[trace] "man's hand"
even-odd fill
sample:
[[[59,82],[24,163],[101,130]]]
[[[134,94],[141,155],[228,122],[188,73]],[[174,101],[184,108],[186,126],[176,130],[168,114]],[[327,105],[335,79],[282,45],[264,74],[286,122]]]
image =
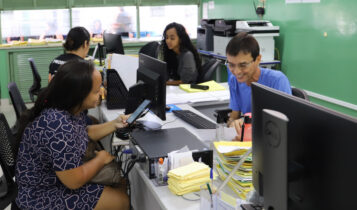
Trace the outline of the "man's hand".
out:
[[[234,141],[241,141],[241,136],[242,126],[244,122],[244,120],[243,120],[244,118],[239,118],[241,119],[234,120],[233,123],[232,123],[237,133],[237,134],[233,140]]]

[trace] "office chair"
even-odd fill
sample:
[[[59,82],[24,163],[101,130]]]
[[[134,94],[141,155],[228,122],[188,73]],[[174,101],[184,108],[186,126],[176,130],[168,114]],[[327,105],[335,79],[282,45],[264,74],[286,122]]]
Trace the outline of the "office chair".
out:
[[[200,75],[198,76],[197,83],[200,83],[212,80],[214,75],[214,73],[217,69],[220,63],[220,61],[218,59],[212,58],[207,61],[207,62],[202,65],[202,71]]]
[[[159,42],[155,41],[151,41],[153,42],[149,42],[142,47],[139,51],[139,54],[142,53],[149,56],[156,58],[158,57],[159,50],[159,46],[160,46]]]
[[[13,105],[16,115],[16,119],[18,120],[23,112],[26,110],[27,110],[27,108],[21,95],[17,86],[15,82],[12,82],[8,84],[8,88],[11,101]]]
[[[38,96],[39,94],[43,89],[42,87],[41,89],[41,78],[39,74],[36,66],[34,62],[33,58],[29,58],[28,61],[29,61],[33,76],[33,83],[29,90],[29,93],[31,101],[33,102],[35,101],[34,96]]]
[[[5,209],[11,203],[11,209],[18,209],[18,208],[15,202],[16,197],[18,192],[17,185],[13,178],[15,173],[15,141],[14,137],[11,133],[8,123],[3,113],[0,113],[0,162],[1,168],[3,172],[3,176],[1,177],[0,190],[0,209]]]
[[[17,134],[19,126],[19,119],[22,113],[27,110],[27,108],[21,95],[17,86],[15,82],[12,82],[8,84],[8,87],[10,98],[14,108],[16,116],[16,120],[15,125],[11,127],[12,134],[15,135]]]
[[[294,87],[290,88],[292,89],[292,95],[306,100],[309,101],[310,101],[309,98],[309,97],[305,91],[301,89]]]

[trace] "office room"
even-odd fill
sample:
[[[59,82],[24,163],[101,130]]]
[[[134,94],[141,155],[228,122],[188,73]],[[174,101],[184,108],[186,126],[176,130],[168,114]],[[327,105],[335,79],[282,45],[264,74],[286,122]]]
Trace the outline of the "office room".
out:
[[[151,105],[146,105],[138,116],[137,124],[152,129],[173,129],[171,136],[197,140],[196,149],[211,151],[211,154],[191,152],[194,160],[214,169],[207,174],[208,180],[185,193],[178,192],[177,183],[158,180],[161,165],[157,156],[152,158],[145,156],[147,163],[140,163],[136,150],[151,149],[134,140],[139,146],[129,145],[130,140],[120,140],[120,138],[141,138],[147,134],[143,131],[134,134],[133,129],[120,128],[128,124],[120,122],[119,115],[133,113],[142,101],[134,97],[122,104],[116,104],[111,108],[107,107],[108,98],[103,97],[100,105],[89,108],[89,115],[98,123],[118,122],[101,141],[103,147],[110,154],[116,156],[115,161],[123,162],[124,174],[130,180],[126,184],[126,195],[133,209],[249,209],[253,206],[239,206],[258,195],[259,205],[276,209],[332,209],[337,206],[350,207],[347,198],[357,184],[352,178],[342,184],[351,188],[332,185],[333,193],[322,181],[309,191],[306,187],[320,175],[324,181],[328,178],[339,178],[357,175],[357,171],[346,167],[354,162],[353,151],[355,144],[352,140],[357,135],[357,98],[353,91],[357,88],[355,80],[357,74],[354,63],[356,54],[353,46],[357,44],[357,24],[356,5],[354,1],[316,0],[166,0],[161,1],[149,0],[78,1],[0,0],[0,112],[4,114],[13,139],[19,139],[16,135],[22,111],[33,107],[40,94],[49,84],[49,65],[54,59],[67,51],[63,46],[71,28],[81,26],[87,30],[90,41],[86,42],[88,49],[83,60],[93,60],[95,69],[99,71],[104,80],[108,78],[107,69],[116,69],[112,75],[119,76],[119,83],[130,92],[131,86],[137,84],[141,65],[138,61],[148,61],[148,70],[153,61],[157,69],[163,69],[164,54],[160,56],[162,43],[155,51],[155,61],[138,54],[147,43],[167,42],[163,34],[166,26],[173,21],[182,24],[202,64],[215,61],[208,79],[198,79],[194,82],[209,87],[208,90],[196,89],[188,85],[163,83],[163,73],[156,69],[149,73],[155,77],[145,77],[145,69],[140,75],[143,81],[156,79],[158,86],[136,85],[136,94],[157,88],[158,97],[151,97]],[[256,39],[260,47],[261,60],[257,64],[258,68],[272,69],[286,76],[291,86],[303,92],[306,100],[294,99],[298,105],[292,102],[290,96],[283,95],[282,103],[291,106],[296,112],[271,101],[265,105],[257,105],[262,87],[253,84],[256,97],[252,96],[252,122],[246,124],[246,132],[252,132],[252,138],[239,144],[242,135],[235,132],[242,132],[243,119],[227,129],[225,122],[217,120],[215,110],[220,109],[227,119],[230,107],[230,66],[240,68],[240,64],[232,63],[226,54],[226,47],[231,38],[244,31]],[[254,134],[262,131],[261,123],[257,126],[259,120],[254,121],[254,111],[261,122],[263,118],[258,107],[282,112],[290,120],[285,133],[280,133],[292,142],[300,137],[290,135],[299,133],[316,137],[323,136],[330,145],[322,147],[320,156],[311,156],[303,142],[300,147],[295,143],[287,143],[287,152],[292,151],[292,147],[305,148],[305,153],[296,150],[290,153],[284,153],[288,162],[300,155],[316,158],[314,163],[326,164],[327,160],[345,173],[324,176],[323,172],[330,171],[331,167],[322,167],[309,173],[301,169],[303,175],[312,174],[315,179],[300,178],[300,182],[281,181],[284,188],[263,191],[262,183],[258,182],[263,165],[262,155],[255,156],[254,151],[263,152],[260,146],[254,145],[254,138],[261,138],[263,134]],[[247,161],[243,160],[244,152],[252,152],[248,148],[238,152],[248,174],[235,167],[237,161],[225,167],[217,167],[222,159],[217,158],[217,147],[223,145],[219,138],[232,142],[235,146],[253,148],[253,154],[247,154]],[[207,121],[210,128],[201,130],[172,112],[176,109],[192,111]],[[104,33],[119,34],[124,54],[112,54],[102,38]],[[10,208],[14,204],[17,193],[16,181],[0,195],[0,206]],[[246,185],[241,181],[232,182],[226,179],[235,168],[250,179]],[[161,156],[188,145],[188,150],[193,150],[185,140],[178,144],[171,144]],[[8,173],[3,173],[1,186],[15,176],[14,159]],[[308,124],[313,128],[299,131],[303,120],[310,120],[320,125]],[[14,88],[15,83],[18,96],[14,102],[10,94],[10,88]],[[329,120],[337,122],[336,127],[342,132],[332,131]],[[102,91],[113,99],[122,93]],[[212,192],[206,198],[207,184],[211,181]],[[208,24],[212,31],[208,41],[208,35],[203,37],[202,29],[206,35]],[[280,94],[267,89],[272,98],[279,98]],[[270,49],[265,48],[264,36],[269,38]],[[337,135],[341,135],[341,144],[333,143]],[[268,192],[275,195],[266,197],[266,202],[262,202],[262,193],[266,196]],[[150,171],[148,164],[155,162],[154,171]],[[276,176],[290,179],[291,173]],[[325,154],[330,149],[335,149],[331,157]],[[348,159],[345,164],[336,164],[343,158]],[[33,73],[31,62],[35,64],[37,74]],[[265,172],[266,178],[277,174]],[[129,75],[127,68],[136,72]],[[261,161],[254,167],[254,160]],[[331,200],[324,203],[317,199]],[[321,145],[316,143],[310,149]],[[222,193],[214,193],[218,188]],[[179,127],[186,130],[174,130]],[[298,198],[302,194],[307,194],[302,198]],[[326,132],[320,135],[323,128]],[[280,182],[275,179],[271,183]],[[316,132],[309,133],[314,128]]]

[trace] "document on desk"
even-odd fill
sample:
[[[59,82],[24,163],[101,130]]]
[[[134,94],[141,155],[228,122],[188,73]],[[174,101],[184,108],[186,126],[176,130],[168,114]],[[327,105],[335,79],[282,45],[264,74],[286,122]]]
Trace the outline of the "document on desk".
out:
[[[227,94],[229,99],[229,94],[227,91],[222,91],[228,93],[223,94],[218,94],[214,92],[207,92],[187,93],[175,93],[167,94],[166,99],[166,103],[169,104],[180,104],[189,103],[204,102],[221,100],[221,98],[226,98]],[[221,91],[216,91],[219,92]]]

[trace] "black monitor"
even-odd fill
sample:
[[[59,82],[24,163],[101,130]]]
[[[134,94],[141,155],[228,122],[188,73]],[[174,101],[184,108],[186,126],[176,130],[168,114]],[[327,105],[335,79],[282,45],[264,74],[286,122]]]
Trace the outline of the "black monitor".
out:
[[[150,110],[163,120],[166,120],[166,83],[167,77],[166,62],[157,59],[141,53],[139,55],[139,67],[137,71],[137,83],[129,88],[129,93],[128,100],[125,112],[127,114],[131,113],[139,106],[141,102],[145,99],[151,100]]]
[[[320,209],[356,209],[354,201],[357,187],[357,139],[357,119],[270,88],[253,82],[252,87],[253,171],[253,184],[258,193],[264,197],[265,209],[313,210]]]
[[[104,32],[103,35],[103,39],[104,45],[106,49],[106,53],[113,53],[120,54],[124,54],[124,50],[122,40],[122,38],[120,34],[111,33],[107,32]]]

